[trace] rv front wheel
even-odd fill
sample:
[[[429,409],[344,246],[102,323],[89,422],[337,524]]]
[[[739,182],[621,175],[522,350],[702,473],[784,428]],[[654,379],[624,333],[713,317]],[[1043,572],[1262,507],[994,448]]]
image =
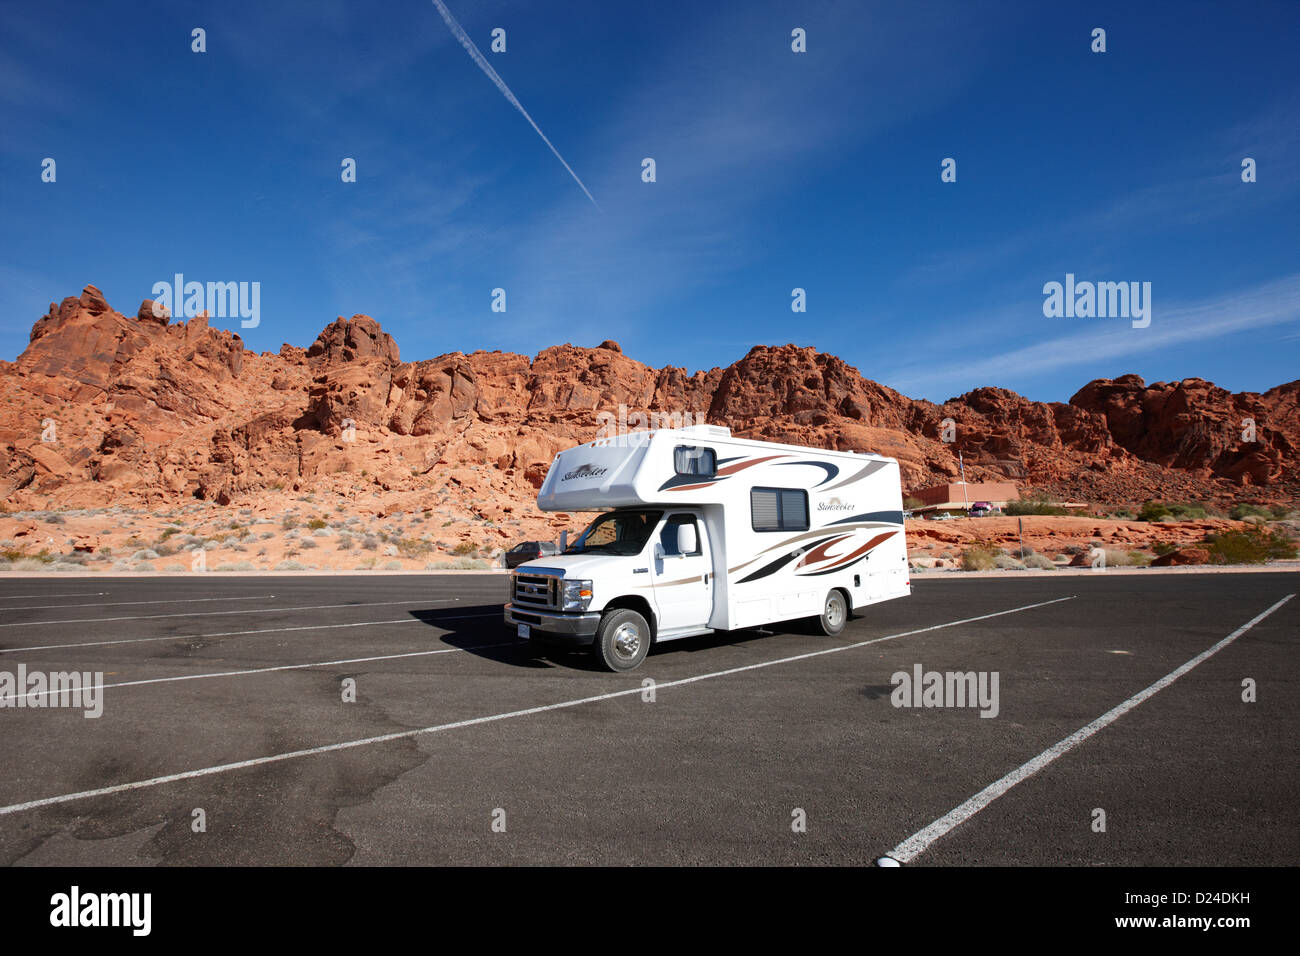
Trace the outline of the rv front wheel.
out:
[[[602,619],[593,648],[597,660],[609,670],[619,672],[633,670],[641,664],[648,653],[650,642],[649,626],[643,616],[633,610],[622,608],[611,611]]]
[[[823,633],[829,636],[838,636],[844,629],[847,618],[847,606],[843,594],[837,590],[831,590],[826,598],[823,612],[820,617],[820,625]]]

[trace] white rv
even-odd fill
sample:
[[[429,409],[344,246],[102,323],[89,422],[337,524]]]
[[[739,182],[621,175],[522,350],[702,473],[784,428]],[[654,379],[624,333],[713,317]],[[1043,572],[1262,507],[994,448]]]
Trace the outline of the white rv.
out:
[[[524,639],[591,645],[599,662],[615,671],[631,670],[643,662],[651,643],[807,617],[818,619],[825,634],[839,634],[851,614],[866,605],[910,594],[899,467],[895,460],[868,454],[829,451],[735,438],[727,428],[706,425],[632,433],[595,441],[558,454],[537,497],[542,511],[601,512],[563,553],[522,564],[512,572],[504,619]]]

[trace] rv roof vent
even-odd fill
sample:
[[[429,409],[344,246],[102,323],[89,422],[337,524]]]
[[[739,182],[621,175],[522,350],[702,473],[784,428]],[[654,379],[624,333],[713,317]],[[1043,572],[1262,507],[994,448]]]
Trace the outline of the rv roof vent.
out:
[[[684,434],[696,435],[701,437],[728,438],[732,436],[729,427],[704,424],[687,426],[678,430]]]

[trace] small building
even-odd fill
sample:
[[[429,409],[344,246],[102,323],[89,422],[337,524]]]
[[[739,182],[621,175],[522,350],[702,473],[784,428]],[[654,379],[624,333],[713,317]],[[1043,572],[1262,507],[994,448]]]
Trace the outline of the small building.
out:
[[[1008,503],[1020,499],[1015,484],[1008,482],[995,482],[971,483],[955,482],[930,487],[912,492],[910,496],[923,503],[912,511],[918,515],[942,512],[964,515],[975,502],[986,502],[996,509],[1004,509]]]

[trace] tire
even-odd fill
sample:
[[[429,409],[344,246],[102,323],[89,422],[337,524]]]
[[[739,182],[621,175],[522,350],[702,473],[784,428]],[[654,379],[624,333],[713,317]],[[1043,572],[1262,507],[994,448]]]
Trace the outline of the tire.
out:
[[[598,662],[608,670],[618,672],[632,671],[645,660],[651,641],[650,627],[644,617],[635,611],[621,607],[610,612],[603,617],[593,645],[593,652]]]
[[[843,593],[837,590],[831,590],[827,595],[823,611],[818,621],[823,634],[833,637],[838,635],[844,630],[848,617],[848,609]]]

